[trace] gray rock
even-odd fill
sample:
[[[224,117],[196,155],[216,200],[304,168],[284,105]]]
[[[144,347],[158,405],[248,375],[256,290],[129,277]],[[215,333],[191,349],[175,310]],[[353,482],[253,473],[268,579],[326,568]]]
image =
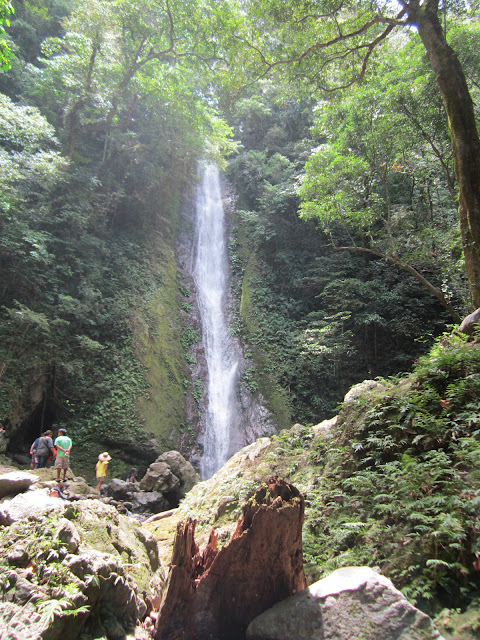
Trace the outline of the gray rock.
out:
[[[368,392],[382,388],[382,384],[376,380],[369,380],[367,379],[362,382],[351,387],[351,388],[347,393],[344,398],[344,404],[348,404],[357,400],[367,392]]]
[[[10,581],[11,585],[14,585],[14,589],[7,596],[8,600],[22,606],[26,605],[28,603],[34,604],[46,598],[46,593],[43,588],[37,585],[28,571],[22,570],[17,570],[16,576]]]
[[[336,425],[339,416],[334,416],[333,418],[325,420],[320,423],[311,427],[316,436],[320,436],[326,439],[332,438],[332,430]]]
[[[105,490],[105,494],[110,497],[114,498],[116,500],[127,501],[131,501],[134,494],[135,494],[141,490],[137,483],[126,482],[120,479],[112,479],[106,486]]]
[[[156,462],[150,465],[145,475],[140,482],[140,489],[143,491],[154,491],[164,493],[177,493],[180,488],[180,481],[176,475],[175,476],[168,464],[164,462]]]
[[[64,501],[59,498],[51,498],[45,489],[38,489],[29,491],[25,493],[17,495],[11,499],[3,499],[0,505],[0,524],[9,525],[17,521],[33,516],[39,516],[44,513],[52,511],[60,511],[64,509],[65,505]]]
[[[13,453],[11,457],[12,460],[18,465],[24,468],[28,468],[30,466],[31,458],[31,457],[25,454],[17,453]]]
[[[183,498],[187,492],[191,490],[200,480],[200,476],[195,470],[192,464],[188,461],[177,451],[170,451],[165,453],[164,453],[157,458],[156,462],[165,462],[170,468],[172,472],[180,481],[179,493],[179,497]]]
[[[58,541],[66,547],[69,553],[76,553],[81,541],[80,536],[74,524],[65,518],[60,518],[58,529],[57,529],[54,536],[54,541]]]
[[[141,491],[136,494],[133,502],[134,510],[143,513],[147,512],[156,513],[170,509],[170,505],[161,492],[155,491]]]
[[[38,481],[38,477],[35,475],[27,472],[19,471],[15,471],[0,475],[0,498],[7,496],[14,495],[28,490],[30,486]]]
[[[136,537],[144,546],[149,558],[150,564],[152,571],[156,571],[160,565],[157,542],[154,537],[152,533],[145,529],[138,528],[135,532]]]
[[[432,640],[441,638],[430,618],[411,605],[401,593],[393,585],[390,580],[368,567],[351,567],[339,569],[301,592],[277,604],[253,620],[247,629],[246,640],[331,640],[348,640],[364,638],[371,640]]]
[[[48,626],[48,622],[44,621],[31,605],[20,606],[11,602],[0,602],[0,636],[1,640],[31,640],[34,638],[41,638]]]
[[[37,516],[34,506],[30,506],[29,518],[25,519],[24,526],[5,529],[5,535],[0,541],[0,554],[8,563],[0,563],[0,582],[2,586],[2,602],[0,606],[0,640],[59,640],[87,638],[106,638],[110,640],[131,637],[137,623],[148,611],[145,599],[151,600],[163,582],[161,576],[156,571],[159,567],[157,544],[152,534],[130,519],[119,515],[115,509],[97,500],[80,500],[70,504],[58,499],[49,499],[62,507],[62,511]],[[30,491],[7,502],[38,493],[47,497],[43,491]],[[21,567],[31,560],[33,555],[34,566]],[[25,530],[30,531],[28,546],[25,540]],[[33,533],[39,544],[30,544]]]
[[[88,575],[94,575],[106,579],[113,573],[119,573],[121,570],[121,560],[107,553],[100,552],[96,550],[90,549],[79,555],[68,554],[65,558],[63,563],[75,576],[84,582]]]
[[[69,482],[68,487],[68,492],[69,496],[75,495],[76,496],[85,496],[93,493],[93,488],[89,486],[85,479],[81,477],[76,477],[71,481]]]
[[[8,551],[7,556],[7,562],[11,565],[19,567],[26,567],[30,559],[29,555],[23,546],[19,545],[16,545]]]
[[[132,580],[128,578],[124,570],[122,559],[109,554],[90,549],[84,551],[79,555],[67,554],[62,565],[87,586],[86,593],[89,599],[90,609],[86,626],[92,635],[87,637],[98,637],[95,633],[106,634],[108,639],[125,638],[127,630],[134,627],[138,616],[139,605],[137,598],[137,586]]]

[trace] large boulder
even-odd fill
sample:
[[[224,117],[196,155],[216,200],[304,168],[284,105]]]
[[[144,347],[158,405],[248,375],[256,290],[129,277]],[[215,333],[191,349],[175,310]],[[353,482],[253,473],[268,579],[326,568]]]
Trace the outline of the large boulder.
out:
[[[84,478],[80,476],[76,476],[70,481],[68,485],[68,493],[70,497],[74,497],[78,498],[84,496],[90,495],[94,495],[94,491],[92,487],[90,487]]]
[[[62,545],[67,549],[69,553],[75,553],[80,546],[81,540],[79,533],[74,524],[69,520],[65,518],[61,518],[58,524],[58,527],[54,534],[53,541]]]
[[[43,489],[34,489],[18,495],[11,499],[4,499],[0,504],[0,524],[9,525],[20,520],[33,516],[39,516],[47,512],[60,511],[64,508],[65,503],[62,499],[50,497],[47,490]]]
[[[127,501],[131,501],[135,494],[141,490],[138,484],[136,483],[127,482],[123,480],[114,478],[107,484],[105,490],[105,494],[110,497],[116,500]]]
[[[192,487],[200,480],[199,476],[191,464],[178,451],[169,451],[158,457],[155,462],[150,465],[145,475],[140,482],[140,489],[143,491],[155,491],[163,493],[169,502],[170,506],[176,507],[179,502]]]
[[[440,638],[440,634],[435,628],[430,618],[411,605],[399,590],[395,588],[390,580],[368,567],[346,567],[338,570],[304,590],[275,605],[254,619],[249,625],[246,635],[247,640],[323,640],[327,638],[338,640],[350,640],[354,638],[368,638],[368,640],[431,640]]]
[[[180,481],[179,492],[179,497],[183,498],[187,492],[191,490],[200,480],[200,476],[195,470],[192,464],[188,461],[177,451],[169,451],[159,456],[156,460],[156,462],[165,462],[170,468],[172,472]]]
[[[164,462],[156,462],[150,465],[145,475],[140,482],[140,489],[143,491],[155,491],[167,494],[178,494],[180,487],[180,480],[173,473],[168,464]]]
[[[35,475],[27,472],[19,471],[14,471],[0,475],[0,498],[11,495],[15,495],[28,490],[30,486],[38,481],[38,477]]]
[[[367,379],[351,387],[347,393],[344,398],[344,405],[347,405],[361,398],[367,393],[373,392],[383,388],[382,384],[376,380]]]
[[[170,503],[165,498],[161,492],[153,491],[147,491],[143,492],[141,491],[136,493],[132,502],[134,511],[141,513],[158,513],[170,509]]]

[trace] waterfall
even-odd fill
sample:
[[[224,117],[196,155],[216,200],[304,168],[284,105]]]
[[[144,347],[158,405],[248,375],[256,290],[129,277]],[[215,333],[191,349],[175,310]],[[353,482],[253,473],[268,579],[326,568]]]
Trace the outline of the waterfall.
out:
[[[202,327],[202,334],[208,373],[208,396],[204,441],[204,449],[200,470],[203,479],[211,477],[226,461],[231,454],[232,434],[237,427],[238,415],[236,393],[239,365],[234,342],[228,331],[226,312],[226,302],[229,266],[227,254],[224,210],[221,197],[219,173],[215,166],[208,165],[202,169],[202,175],[196,197],[196,257],[194,267],[194,279],[196,284]]]

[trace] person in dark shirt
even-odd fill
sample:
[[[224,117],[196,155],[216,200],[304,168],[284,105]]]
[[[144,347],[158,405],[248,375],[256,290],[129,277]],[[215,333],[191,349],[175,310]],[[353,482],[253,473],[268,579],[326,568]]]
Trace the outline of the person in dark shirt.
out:
[[[50,430],[46,430],[38,440],[38,443],[36,451],[36,462],[35,469],[42,468],[46,466],[47,459],[52,452],[53,455],[54,447],[52,438],[53,432]]]
[[[136,474],[137,472],[136,468],[131,468],[126,479],[126,482],[137,482]]]

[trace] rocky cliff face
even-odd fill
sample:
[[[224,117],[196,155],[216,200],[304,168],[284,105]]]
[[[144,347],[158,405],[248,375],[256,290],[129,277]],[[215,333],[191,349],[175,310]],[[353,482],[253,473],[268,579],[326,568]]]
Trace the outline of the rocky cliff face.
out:
[[[181,293],[183,297],[181,308],[181,319],[184,335],[185,358],[188,363],[189,375],[185,382],[183,407],[185,414],[182,442],[184,449],[189,450],[188,457],[198,467],[203,451],[205,424],[208,402],[207,392],[208,384],[208,370],[205,356],[202,332],[202,326],[195,282],[193,277],[195,254],[195,204],[193,196],[187,202],[184,212],[183,227],[176,250],[176,257]],[[240,298],[238,291],[239,282],[234,274],[229,273],[229,281],[230,285],[225,302],[231,333],[231,340],[239,365],[239,381],[236,400],[241,414],[238,421],[240,429],[231,436],[231,451],[235,452],[263,435],[271,435],[277,431],[272,414],[267,407],[267,400],[260,394],[250,392],[243,377],[249,365],[243,356],[244,347],[238,333]],[[230,239],[230,221],[235,207],[235,195],[231,185],[223,179],[221,186],[227,229],[227,243]]]

